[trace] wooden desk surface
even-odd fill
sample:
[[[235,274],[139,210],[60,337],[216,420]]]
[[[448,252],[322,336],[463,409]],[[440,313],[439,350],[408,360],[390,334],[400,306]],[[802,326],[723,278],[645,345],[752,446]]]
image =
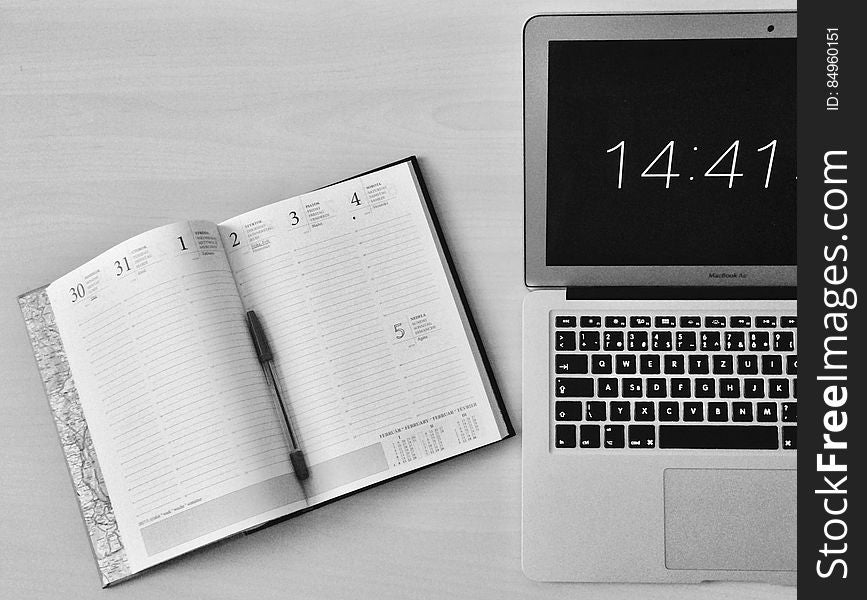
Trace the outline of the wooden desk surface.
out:
[[[19,293],[49,282],[116,243],[152,227],[191,216],[219,220],[411,154],[418,155],[513,420],[519,427],[521,414],[522,193],[522,24],[534,13],[642,9],[794,8],[794,2],[519,2],[288,2],[280,0],[101,2],[64,3],[0,0],[0,352],[0,598],[99,596],[98,578],[15,299]],[[794,598],[795,587],[715,583],[696,586],[540,584],[524,578],[520,565],[520,436],[239,539],[234,539],[174,561],[106,593],[103,597],[282,598]]]

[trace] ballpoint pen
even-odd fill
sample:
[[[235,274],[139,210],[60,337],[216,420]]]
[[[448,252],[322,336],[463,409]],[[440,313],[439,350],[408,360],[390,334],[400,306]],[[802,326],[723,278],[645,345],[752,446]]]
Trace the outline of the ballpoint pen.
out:
[[[296,477],[302,484],[309,476],[309,472],[303,452],[299,447],[295,436],[293,432],[288,410],[285,401],[285,396],[281,391],[280,383],[274,372],[273,355],[264,331],[255,311],[249,310],[247,314],[247,322],[259,360],[277,406],[284,435],[290,448],[289,457]]]

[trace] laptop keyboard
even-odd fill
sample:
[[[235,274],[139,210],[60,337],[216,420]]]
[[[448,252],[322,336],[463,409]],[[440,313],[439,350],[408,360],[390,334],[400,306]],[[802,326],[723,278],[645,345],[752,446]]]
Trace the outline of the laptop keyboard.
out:
[[[795,450],[797,446],[797,350],[796,317],[792,315],[702,314],[658,314],[650,315],[553,313],[552,318],[554,448],[603,449],[712,449]]]

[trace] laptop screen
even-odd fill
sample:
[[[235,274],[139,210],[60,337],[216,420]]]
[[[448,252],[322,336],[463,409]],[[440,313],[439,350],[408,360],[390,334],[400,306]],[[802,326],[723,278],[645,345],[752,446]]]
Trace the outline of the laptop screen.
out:
[[[553,266],[700,265],[796,265],[796,39],[733,39],[549,41],[548,83],[546,263]]]

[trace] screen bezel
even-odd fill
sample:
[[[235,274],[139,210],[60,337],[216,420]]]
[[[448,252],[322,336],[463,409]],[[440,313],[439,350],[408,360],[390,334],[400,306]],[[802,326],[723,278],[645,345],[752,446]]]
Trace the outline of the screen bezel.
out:
[[[537,15],[526,21],[524,29],[524,201],[525,206],[524,231],[525,283],[530,287],[613,286],[796,286],[797,266],[791,265],[591,266],[554,266],[546,264],[547,202],[548,48],[548,42],[554,40],[719,39],[742,38],[796,38],[796,13],[792,11],[775,12],[707,13],[584,14],[578,15]]]

